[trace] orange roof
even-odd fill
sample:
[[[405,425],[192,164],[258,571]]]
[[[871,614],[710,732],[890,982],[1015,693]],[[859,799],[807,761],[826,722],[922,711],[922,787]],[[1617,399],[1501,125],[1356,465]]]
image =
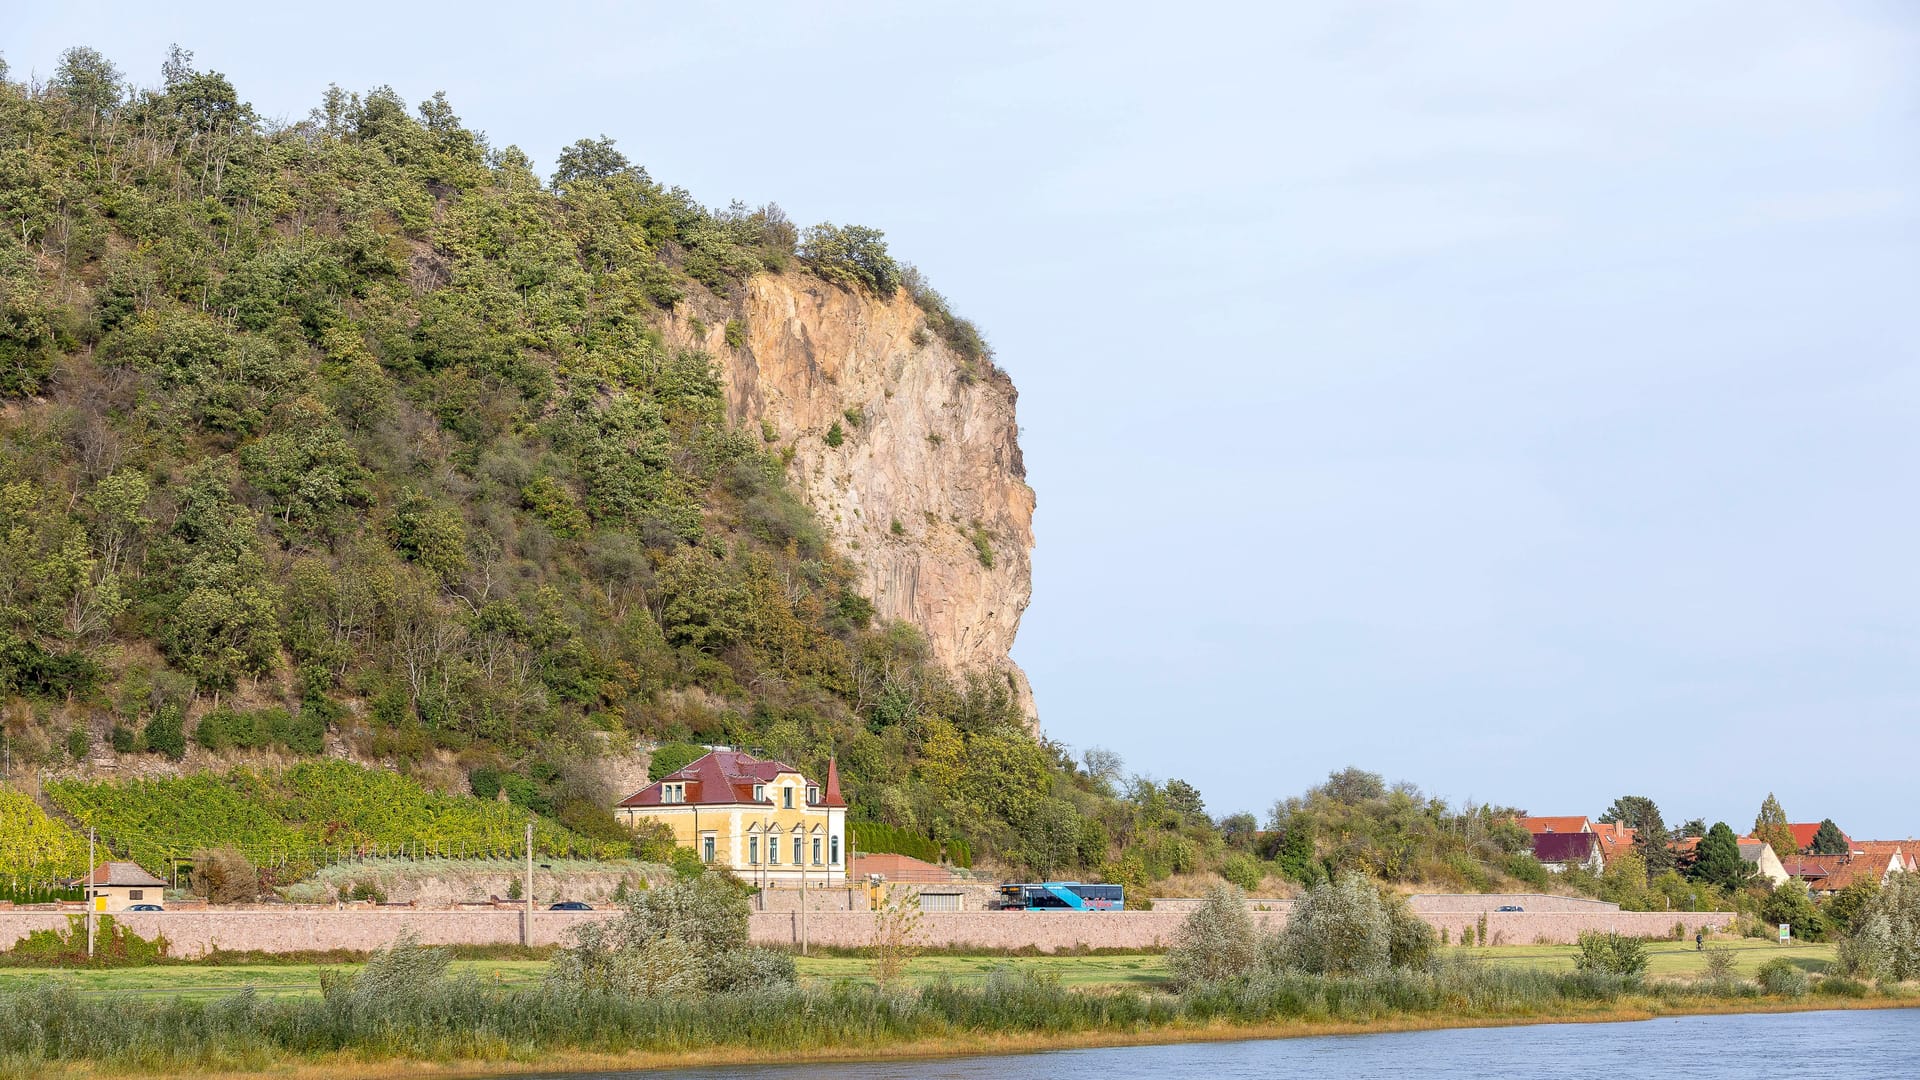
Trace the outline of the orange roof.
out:
[[[1799,850],[1806,851],[1813,846],[1815,836],[1820,826],[1819,822],[1812,823],[1791,823],[1788,827],[1792,832],[1795,844]],[[1843,831],[1842,836],[1851,846],[1851,839]]]
[[[1637,830],[1615,823],[1599,822],[1593,824],[1592,831],[1599,837],[1603,860],[1610,860],[1633,849]]]
[[[1518,823],[1530,833],[1577,833],[1594,831],[1588,818],[1584,816],[1526,816],[1518,819]]]
[[[1819,888],[1828,891],[1836,891],[1861,881],[1879,882],[1885,879],[1894,856],[1890,854],[1856,856],[1840,864],[1819,883]]]
[[[96,887],[164,887],[166,882],[155,877],[134,862],[111,861],[98,864],[88,882]]]

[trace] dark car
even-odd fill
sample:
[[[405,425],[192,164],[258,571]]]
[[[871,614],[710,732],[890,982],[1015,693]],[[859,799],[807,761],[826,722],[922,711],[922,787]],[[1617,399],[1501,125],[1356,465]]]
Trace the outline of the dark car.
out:
[[[1524,907],[1517,905],[1503,905],[1496,908],[1496,912],[1524,912]]]
[[[149,904],[144,903],[131,905],[125,910],[133,912],[160,912],[164,910],[162,906],[157,904]]]
[[[550,905],[549,911],[590,911],[594,909],[586,903],[577,901],[564,901]]]

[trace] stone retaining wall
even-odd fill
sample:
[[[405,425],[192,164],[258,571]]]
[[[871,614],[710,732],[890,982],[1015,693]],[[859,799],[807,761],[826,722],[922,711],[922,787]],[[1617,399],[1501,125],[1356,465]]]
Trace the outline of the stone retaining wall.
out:
[[[520,942],[522,912],[510,910],[448,911],[209,911],[116,914],[115,920],[146,939],[165,934],[173,955],[193,958],[215,949],[272,952],[343,950],[369,951],[388,945],[406,928],[424,945],[508,945]],[[1055,951],[1083,948],[1142,949],[1165,947],[1172,942],[1187,912],[1158,910],[1145,912],[990,912],[924,913],[920,921],[919,944],[926,946]],[[1723,913],[1537,912],[1485,913],[1488,944],[1572,943],[1585,930],[1612,931],[1635,937],[1667,937],[1678,922],[1685,934],[1725,925],[1733,916]],[[869,912],[810,911],[805,918],[809,944],[855,947],[870,945],[875,921]],[[0,912],[0,951],[6,951],[32,931],[66,929],[69,916],[51,912]],[[757,944],[799,945],[802,920],[799,912],[753,912],[749,932]],[[570,927],[613,916],[613,912],[541,912],[534,914],[532,942],[536,945],[561,943]],[[1431,913],[1423,916],[1457,944],[1468,926],[1478,927],[1481,913]],[[1254,911],[1255,923],[1268,932],[1286,925],[1286,911]]]
[[[1415,894],[1407,897],[1412,910],[1421,913],[1450,912],[1493,912],[1501,906],[1520,906],[1527,912],[1576,912],[1619,911],[1619,905],[1595,899],[1532,893],[1507,893],[1503,894]]]

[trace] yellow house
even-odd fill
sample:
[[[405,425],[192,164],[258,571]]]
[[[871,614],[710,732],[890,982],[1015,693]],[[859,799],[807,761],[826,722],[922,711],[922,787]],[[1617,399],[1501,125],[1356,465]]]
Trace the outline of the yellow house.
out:
[[[661,821],[671,829],[678,844],[694,849],[706,863],[728,868],[753,884],[787,886],[845,884],[847,877],[845,827],[846,803],[840,791],[836,765],[830,761],[824,788],[812,782],[792,766],[730,750],[715,750],[621,801],[615,811],[632,828],[644,821]]]
[[[88,905],[96,911],[120,912],[136,905],[160,905],[163,899],[166,883],[132,862],[110,861],[100,863],[91,874],[79,883],[85,886]]]

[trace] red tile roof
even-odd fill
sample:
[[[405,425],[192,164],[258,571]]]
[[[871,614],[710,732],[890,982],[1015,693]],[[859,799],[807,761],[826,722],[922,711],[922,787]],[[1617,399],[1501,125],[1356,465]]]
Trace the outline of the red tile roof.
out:
[[[1835,855],[1789,855],[1782,858],[1783,867],[1790,876],[1804,879],[1811,884],[1821,882],[1848,861],[1849,856]]]
[[[1819,882],[1818,888],[1827,891],[1837,891],[1855,883],[1863,881],[1881,882],[1885,879],[1895,855],[1888,854],[1854,856],[1841,864]]]
[[[98,864],[89,880],[90,884],[97,887],[135,887],[139,888],[166,887],[166,882],[154,876],[135,863],[110,861]]]
[[[1615,823],[1594,823],[1591,828],[1600,841],[1603,860],[1610,860],[1633,849],[1637,830]]]
[[[1809,849],[1813,846],[1815,836],[1820,826],[1819,822],[1812,823],[1790,823],[1788,827],[1792,833],[1796,847],[1803,852]],[[1851,846],[1852,840],[1842,831],[1842,835]]]
[[[662,789],[666,783],[685,784],[684,805],[721,805],[754,804],[753,787],[770,783],[783,774],[801,775],[798,769],[779,761],[759,759],[740,751],[716,750],[651,784],[621,802],[620,807],[682,805],[663,802]],[[838,792],[837,768],[830,763],[828,787],[818,805],[845,806]]]
[[[1584,816],[1529,816],[1519,818],[1518,823],[1530,833],[1581,833],[1593,831],[1589,819]]]

